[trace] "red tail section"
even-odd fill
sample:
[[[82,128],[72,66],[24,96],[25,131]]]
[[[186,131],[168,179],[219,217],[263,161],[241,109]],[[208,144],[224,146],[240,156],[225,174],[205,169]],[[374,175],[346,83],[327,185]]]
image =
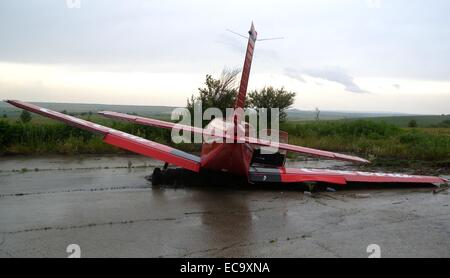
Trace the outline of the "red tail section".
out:
[[[257,37],[257,33],[252,22],[251,28],[249,32],[249,36],[244,65],[243,69],[240,83],[239,92],[237,96],[235,104],[235,108],[243,108],[245,104],[245,101],[248,84],[251,66],[253,55],[255,44]]]

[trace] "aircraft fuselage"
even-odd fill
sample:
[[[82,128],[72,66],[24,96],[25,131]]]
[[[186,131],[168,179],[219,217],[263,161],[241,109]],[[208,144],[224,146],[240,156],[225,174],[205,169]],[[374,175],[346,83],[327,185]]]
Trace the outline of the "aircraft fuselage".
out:
[[[211,170],[226,172],[239,175],[247,176],[253,155],[254,149],[250,144],[237,142],[227,143],[224,138],[224,142],[204,142],[202,146],[201,159],[201,168]],[[235,125],[232,121],[226,120],[222,118],[216,118],[207,125],[206,129],[232,136],[236,134],[238,130],[243,134],[251,127],[246,123],[239,123]]]

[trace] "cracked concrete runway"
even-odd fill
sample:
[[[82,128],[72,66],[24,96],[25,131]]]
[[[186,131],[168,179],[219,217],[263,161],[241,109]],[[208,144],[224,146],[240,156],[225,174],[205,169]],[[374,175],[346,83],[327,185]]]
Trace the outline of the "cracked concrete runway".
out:
[[[434,195],[431,188],[341,190],[336,192],[323,192],[305,196],[302,191],[293,189],[237,189],[194,187],[154,187],[144,179],[159,162],[139,157],[132,156],[70,159],[59,157],[37,159],[3,158],[0,162],[0,257],[67,257],[66,247],[73,243],[80,245],[82,257],[368,257],[366,249],[369,244],[379,244],[382,257],[450,257],[450,211],[448,190]],[[127,169],[128,160],[140,167]]]

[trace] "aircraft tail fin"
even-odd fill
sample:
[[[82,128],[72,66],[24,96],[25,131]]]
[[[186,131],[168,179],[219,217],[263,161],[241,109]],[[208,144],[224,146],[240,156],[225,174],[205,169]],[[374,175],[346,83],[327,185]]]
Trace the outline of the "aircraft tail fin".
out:
[[[238,94],[236,98],[235,104],[235,108],[244,108],[249,78],[254,49],[257,38],[257,33],[254,27],[253,22],[249,31],[249,35],[247,47],[241,79]]]

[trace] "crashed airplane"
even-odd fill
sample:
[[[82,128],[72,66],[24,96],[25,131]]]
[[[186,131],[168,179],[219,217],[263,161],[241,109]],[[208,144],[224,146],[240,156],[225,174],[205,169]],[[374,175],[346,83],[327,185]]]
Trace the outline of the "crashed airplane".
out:
[[[294,145],[287,144],[287,134],[283,132],[283,142],[274,142],[246,136],[245,132],[252,128],[236,114],[227,118],[214,118],[205,129],[201,128],[121,113],[104,111],[99,113],[109,118],[128,121],[137,124],[166,129],[177,128],[184,131],[205,135],[220,137],[227,140],[221,143],[215,142],[203,142],[200,156],[195,155],[143,138],[68,115],[17,100],[6,100],[9,104],[65,123],[75,127],[99,134],[104,142],[132,152],[153,158],[165,162],[164,169],[155,168],[152,181],[156,184],[161,182],[161,173],[166,170],[168,165],[172,164],[196,173],[200,175],[204,172],[215,172],[226,173],[232,176],[244,177],[250,184],[269,183],[321,183],[339,185],[345,185],[349,183],[404,184],[441,184],[449,181],[439,177],[401,174],[330,170],[326,169],[292,168],[285,168],[286,153],[291,152],[328,159],[347,161],[357,163],[370,163],[365,159],[358,157],[331,152]],[[247,48],[238,93],[235,100],[235,109],[243,109],[245,102],[255,44],[257,40],[257,33],[252,23],[249,33]],[[278,152],[270,154],[263,153],[260,148],[277,148]],[[211,133],[209,126],[219,127],[221,132]]]

